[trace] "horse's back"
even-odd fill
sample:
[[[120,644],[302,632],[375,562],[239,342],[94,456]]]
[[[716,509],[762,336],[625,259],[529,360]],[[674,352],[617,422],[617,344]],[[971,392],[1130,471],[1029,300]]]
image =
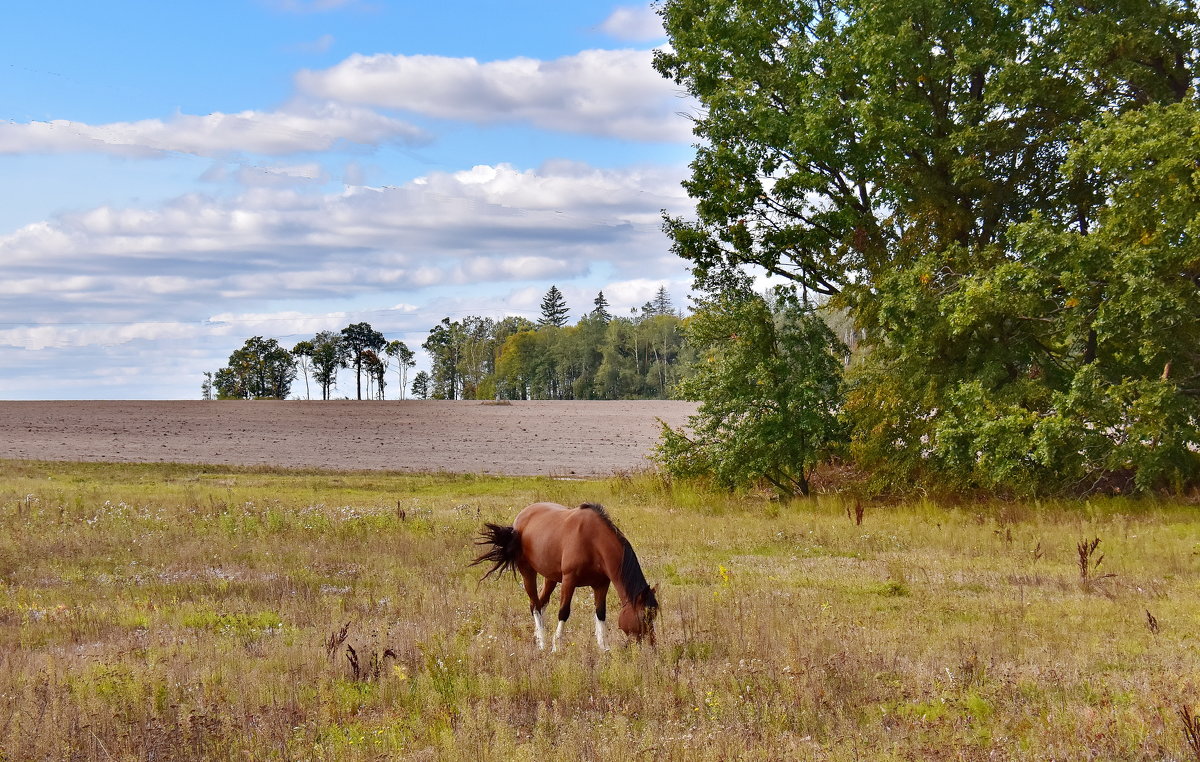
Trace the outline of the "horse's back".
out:
[[[599,556],[601,546],[611,544],[606,542],[607,524],[593,511],[581,508],[569,508],[560,504],[544,502],[530,505],[521,511],[514,521],[514,528],[520,533],[524,557],[532,569],[546,577],[560,581],[564,573],[581,573],[591,578],[599,574],[604,562]]]

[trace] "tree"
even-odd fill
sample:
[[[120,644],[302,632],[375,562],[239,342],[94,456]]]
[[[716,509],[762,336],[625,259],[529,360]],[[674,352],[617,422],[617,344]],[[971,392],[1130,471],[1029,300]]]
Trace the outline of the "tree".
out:
[[[567,324],[569,312],[564,295],[553,284],[544,297],[541,304],[541,317],[538,322],[538,326],[547,326],[562,327]]]
[[[357,392],[357,399],[362,400],[362,374],[367,351],[374,353],[382,349],[386,344],[386,340],[383,334],[375,330],[366,321],[355,324],[351,324],[342,330],[342,339],[356,370]]]
[[[340,368],[348,367],[348,352],[340,333],[331,331],[321,331],[315,335],[311,341],[313,348],[311,360],[314,371],[314,380],[322,387],[322,400],[329,400],[332,388],[336,385],[337,373]]]
[[[368,349],[363,352],[362,366],[368,378],[368,397],[370,397],[371,387],[374,383],[376,397],[380,400],[384,399],[385,378],[387,369],[387,361],[382,358],[374,351]]]
[[[315,350],[314,344],[310,341],[300,341],[295,344],[291,350],[292,354],[296,359],[298,366],[304,377],[306,390],[306,399],[310,399],[308,376],[309,371],[311,367],[311,359]]]
[[[201,386],[202,398],[204,400],[212,400],[213,390],[213,372],[203,372],[204,379]]]
[[[289,351],[281,347],[276,340],[256,336],[246,341],[242,348],[234,351],[229,358],[228,365],[218,371],[214,382],[220,399],[254,399],[263,398],[286,399],[290,391],[290,386],[296,374],[295,360]]]
[[[747,486],[761,479],[770,483],[782,496],[809,495],[811,471],[830,454],[843,438],[838,416],[842,399],[841,358],[844,349],[812,308],[802,305],[790,289],[777,290],[774,305],[743,285],[702,301],[685,329],[701,354],[695,373],[680,386],[683,396],[700,401],[697,413],[689,419],[690,433],[662,424],[663,438],[655,450],[655,458],[672,476],[709,476],[728,489]]]
[[[608,310],[609,303],[601,290],[594,301],[594,309],[591,314],[603,323],[608,323],[613,317]]]
[[[430,354],[432,361],[432,373],[429,383],[429,395],[436,399],[457,399],[461,389],[461,364],[465,335],[462,324],[447,317],[431,329],[427,338],[422,347]]]
[[[423,370],[417,373],[414,378],[412,384],[412,393],[414,398],[424,400],[429,399],[430,395],[431,379],[430,374]]]
[[[664,285],[660,285],[653,300],[645,304],[642,309],[644,315],[649,316],[674,315],[674,307],[668,291]]]
[[[666,218],[675,251],[691,262],[698,287],[716,293],[749,264],[831,299],[831,306],[848,310],[867,347],[853,369],[847,407],[854,425],[853,451],[884,487],[920,482],[1007,491],[1086,491],[1128,471],[1140,487],[1200,479],[1196,458],[1182,454],[1199,438],[1192,410],[1200,393],[1174,369],[1189,362],[1174,335],[1191,336],[1196,316],[1185,293],[1196,291],[1185,219],[1192,208],[1177,188],[1193,176],[1186,159],[1191,149],[1200,22],[1195,7],[1181,2],[997,4],[988,0],[718,0],[666,0],[660,8],[672,44],[656,55],[657,68],[699,98],[705,110],[695,122],[700,143],[687,188],[696,201],[696,219]]]
[[[400,398],[404,400],[408,371],[415,366],[415,354],[403,341],[395,340],[389,342],[384,349],[387,355],[397,360],[397,368],[400,391]]]

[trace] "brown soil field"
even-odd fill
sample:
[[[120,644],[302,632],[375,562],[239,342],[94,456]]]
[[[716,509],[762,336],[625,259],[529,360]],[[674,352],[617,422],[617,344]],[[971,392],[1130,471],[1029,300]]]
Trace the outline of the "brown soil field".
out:
[[[656,417],[678,427],[697,407],[695,403],[673,401],[522,401],[500,404],[472,401],[49,401],[27,402],[0,401],[0,459],[68,460],[122,462],[168,462],[361,470],[567,476],[600,476],[650,466],[647,456],[660,435]]]

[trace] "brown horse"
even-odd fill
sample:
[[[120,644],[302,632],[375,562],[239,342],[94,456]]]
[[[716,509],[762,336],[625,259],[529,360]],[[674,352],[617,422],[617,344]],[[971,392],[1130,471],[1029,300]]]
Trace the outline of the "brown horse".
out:
[[[605,650],[604,629],[607,593],[610,583],[615,587],[621,603],[618,625],[627,635],[639,641],[647,637],[652,645],[655,641],[654,620],[658,612],[657,590],[647,583],[633,548],[600,505],[585,503],[575,509],[552,503],[536,503],[523,508],[510,527],[486,523],[476,544],[493,546],[475,559],[472,565],[488,562],[494,563],[483,579],[498,571],[520,572],[531,604],[537,645],[544,649],[544,622],[542,614],[556,586],[562,584],[558,622],[551,647],[556,651],[571,609],[572,597],[577,587],[591,586],[595,595],[595,631],[599,647]],[[538,574],[546,578],[541,594],[536,591]]]

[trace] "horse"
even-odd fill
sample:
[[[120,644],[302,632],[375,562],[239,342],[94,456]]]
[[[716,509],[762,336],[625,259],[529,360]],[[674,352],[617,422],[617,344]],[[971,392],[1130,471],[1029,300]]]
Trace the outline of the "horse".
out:
[[[543,613],[557,584],[562,584],[557,627],[553,637],[552,650],[557,651],[576,587],[591,586],[595,596],[595,633],[599,649],[608,650],[605,641],[606,600],[610,582],[615,588],[621,604],[617,625],[630,638],[655,644],[654,621],[658,612],[657,588],[647,582],[632,546],[601,505],[588,503],[572,508],[553,503],[540,502],[529,505],[518,513],[510,527],[486,522],[475,544],[490,547],[473,561],[472,566],[490,561],[494,565],[480,580],[486,579],[494,573],[510,571],[521,574],[533,617],[535,640],[539,650],[545,647]],[[536,592],[539,573],[546,579],[541,593]]]

